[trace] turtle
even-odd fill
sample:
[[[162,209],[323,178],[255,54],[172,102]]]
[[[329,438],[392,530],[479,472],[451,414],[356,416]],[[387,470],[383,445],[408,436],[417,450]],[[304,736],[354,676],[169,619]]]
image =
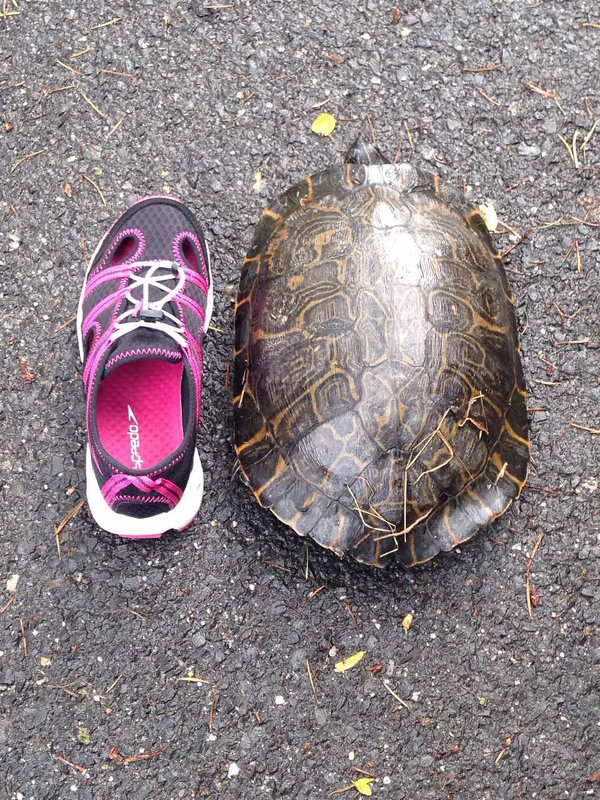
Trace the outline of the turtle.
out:
[[[384,566],[393,561],[415,566],[468,540],[507,510],[526,482],[529,460],[526,394],[512,297],[502,262],[493,245],[482,212],[436,176],[405,163],[392,163],[375,143],[359,135],[343,162],[311,175],[284,192],[264,209],[243,265],[236,304],[233,389],[235,449],[241,471],[259,503],[299,534],[342,556],[349,554],[365,564]]]

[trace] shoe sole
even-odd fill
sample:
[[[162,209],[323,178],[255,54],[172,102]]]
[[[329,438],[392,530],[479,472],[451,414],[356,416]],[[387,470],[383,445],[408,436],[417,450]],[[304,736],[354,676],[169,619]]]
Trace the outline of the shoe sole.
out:
[[[86,445],[86,492],[88,507],[96,523],[104,530],[124,538],[142,539],[149,538],[160,538],[163,534],[172,529],[182,531],[191,526],[201,505],[204,483],[202,467],[198,451],[194,451],[193,466],[182,498],[172,510],[147,518],[140,519],[117,513],[110,507],[104,498],[95,476],[90,448]],[[181,201],[171,196],[155,195],[142,198],[127,208],[125,212],[115,219],[96,247],[91,257],[86,271],[77,309],[77,333],[80,359],[83,363],[84,355],[82,327],[83,319],[83,305],[87,281],[95,260],[98,254],[111,233],[123,216],[133,208],[151,199],[175,201],[184,205]],[[214,298],[210,251],[208,243],[204,241],[206,252],[209,283],[203,331],[206,335],[211,320],[214,304]]]

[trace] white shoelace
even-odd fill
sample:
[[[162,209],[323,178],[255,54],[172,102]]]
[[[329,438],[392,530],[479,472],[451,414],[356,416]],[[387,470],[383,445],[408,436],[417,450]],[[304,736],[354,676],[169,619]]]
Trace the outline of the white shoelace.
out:
[[[131,281],[127,293],[126,298],[134,307],[118,316],[115,322],[116,328],[109,339],[114,342],[125,335],[139,328],[144,327],[164,332],[176,341],[180,347],[186,348],[185,329],[178,318],[164,309],[165,305],[173,300],[185,285],[185,274],[183,268],[173,262],[164,260],[156,262],[152,261],[140,261],[130,265],[132,268],[149,267],[143,276],[130,271],[129,276]],[[140,314],[145,311],[161,312],[162,318],[154,320],[147,320],[140,318]],[[161,289],[165,295],[159,300],[150,301],[150,288]],[[133,296],[133,291],[142,288],[141,300]],[[174,277],[178,279],[174,288],[170,289],[166,282],[173,281]],[[159,270],[170,270],[161,276],[157,274]],[[173,272],[173,267],[177,267],[177,273]],[[135,318],[127,321],[130,316]]]

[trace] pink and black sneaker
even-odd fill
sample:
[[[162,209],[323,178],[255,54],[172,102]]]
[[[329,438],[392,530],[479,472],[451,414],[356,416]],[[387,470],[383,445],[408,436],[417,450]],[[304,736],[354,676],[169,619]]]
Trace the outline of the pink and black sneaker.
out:
[[[196,433],[201,414],[204,338],[212,312],[213,296],[208,249],[197,220],[185,205],[171,197],[150,197],[135,203],[115,221],[94,252],[83,287],[77,319],[80,353],[84,366],[83,378],[87,401],[86,420],[89,438],[86,459],[87,497],[91,513],[100,526],[111,533],[134,538],[160,537],[166,530],[187,528],[197,514],[203,494],[203,473],[196,447]]]

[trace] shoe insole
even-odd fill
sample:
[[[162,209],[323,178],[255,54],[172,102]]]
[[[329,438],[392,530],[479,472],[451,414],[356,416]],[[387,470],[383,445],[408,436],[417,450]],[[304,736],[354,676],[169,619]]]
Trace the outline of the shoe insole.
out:
[[[183,438],[182,407],[182,388],[183,365],[181,361],[176,363],[153,359],[140,359],[115,368],[100,384],[97,403],[97,423],[101,443],[110,455],[129,470],[148,470],[164,460],[180,446]]]

